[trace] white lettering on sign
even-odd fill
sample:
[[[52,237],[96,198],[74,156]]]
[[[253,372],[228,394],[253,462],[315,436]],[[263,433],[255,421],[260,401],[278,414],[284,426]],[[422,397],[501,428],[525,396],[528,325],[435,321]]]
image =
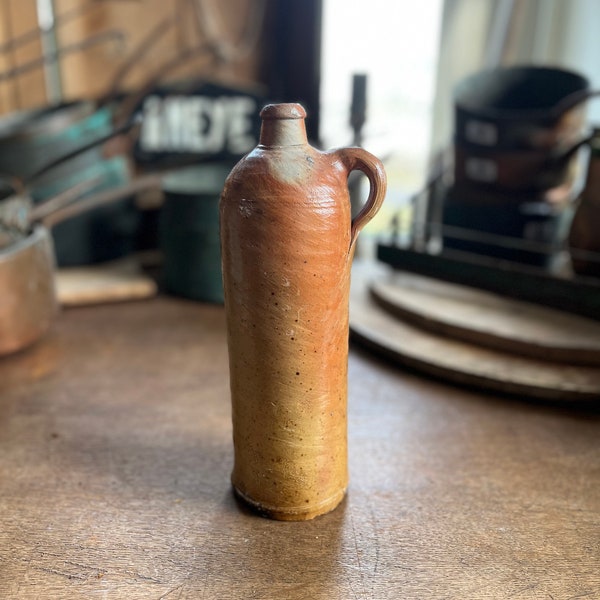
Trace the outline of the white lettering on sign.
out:
[[[199,96],[172,96],[168,97],[150,96],[145,99],[143,110],[143,122],[140,134],[140,147],[145,152],[205,153],[214,154],[225,152],[236,154],[243,154],[251,150],[257,142],[252,131],[252,116],[257,112],[257,104],[254,99],[244,96],[223,96],[214,98]]]

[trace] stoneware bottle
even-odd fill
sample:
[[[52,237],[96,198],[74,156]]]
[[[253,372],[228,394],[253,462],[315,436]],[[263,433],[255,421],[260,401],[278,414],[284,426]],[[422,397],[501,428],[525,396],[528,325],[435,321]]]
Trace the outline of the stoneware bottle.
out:
[[[382,163],[362,148],[351,148],[322,152],[308,145],[305,128],[305,110],[298,104],[267,105],[261,112],[262,126],[259,145],[236,165],[227,179],[220,203],[220,219],[224,289],[227,320],[235,463],[231,479],[236,493],[262,514],[280,520],[307,520],[335,509],[344,496],[348,481],[347,456],[347,372],[350,269],[358,232],[378,211],[385,195],[386,181]],[[367,174],[370,184],[369,196],[362,211],[352,221],[347,181],[350,171],[357,169]]]

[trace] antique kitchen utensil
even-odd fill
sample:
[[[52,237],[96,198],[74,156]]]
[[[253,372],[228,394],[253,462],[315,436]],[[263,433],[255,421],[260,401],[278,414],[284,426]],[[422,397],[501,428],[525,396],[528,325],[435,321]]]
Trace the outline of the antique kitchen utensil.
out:
[[[0,287],[3,291],[0,297],[0,355],[12,353],[28,346],[44,334],[50,326],[56,314],[57,306],[54,284],[54,269],[55,263],[52,239],[48,228],[93,208],[112,203],[148,188],[159,188],[161,181],[157,176],[147,176],[133,181],[117,189],[100,191],[74,203],[68,204],[47,202],[53,210],[43,210],[44,204],[29,210],[26,203],[22,203],[18,222],[13,222],[0,227]]]
[[[17,176],[13,173],[5,174],[0,179],[0,226],[5,229],[16,229],[25,234],[30,230],[31,222],[54,211],[54,206],[58,209],[82,196],[86,192],[91,191],[97,184],[111,179],[113,165],[109,162],[100,161],[90,173],[84,169],[80,176],[69,178],[60,169],[66,165],[71,167],[73,161],[119,136],[128,132],[139,120],[136,116],[123,126],[81,143],[75,148],[53,158],[32,172],[28,168],[27,175]],[[36,201],[40,201],[36,209],[33,208]]]
[[[590,89],[588,79],[576,73],[560,69],[541,67],[510,67],[479,72],[460,82],[455,89],[455,125],[454,148],[455,180],[459,183],[463,182],[519,192],[552,188],[573,181],[580,149],[589,142],[590,137],[584,134],[586,100],[600,92]]]
[[[591,136],[585,136],[565,150],[538,149],[512,150],[483,147],[454,140],[454,178],[457,183],[474,184],[505,191],[526,192],[545,190],[571,183],[575,180],[577,173],[578,151],[591,140]]]
[[[553,268],[569,229],[584,155],[580,150],[590,142],[591,136],[584,131],[586,101],[600,92],[590,89],[588,80],[580,74],[562,69],[532,66],[517,66],[478,72],[460,82],[455,89],[455,128],[453,144],[453,182],[447,185],[441,201],[444,246]],[[517,242],[523,241],[522,247],[508,247],[483,240],[485,232]],[[480,240],[466,239],[454,235],[453,230],[473,236],[479,234]],[[541,253],[526,247],[539,243],[551,251]]]
[[[112,127],[109,107],[88,114],[89,105],[75,104],[71,107],[43,114],[0,141],[0,165],[6,170],[1,172],[11,175],[17,191],[26,188],[27,193],[22,195],[30,203],[38,204],[93,181],[94,185],[87,187],[89,193],[124,185],[131,178],[129,161],[122,151],[109,156],[109,143],[130,131],[139,121],[136,115],[120,128]],[[113,258],[126,252],[129,243],[125,231],[135,226],[137,217],[132,208],[122,203],[82,214],[76,219],[61,224],[53,233],[56,256],[60,265],[90,263]],[[5,157],[11,154],[11,148],[14,152],[10,161]]]
[[[565,150],[579,141],[584,123],[586,100],[600,92],[590,88],[588,79],[577,73],[557,68],[530,66],[518,66],[477,72],[458,83],[454,92],[455,114],[455,133],[457,141],[489,148],[510,149]]]
[[[220,206],[223,272],[229,348],[235,460],[231,481],[237,494],[264,515],[281,520],[307,520],[334,509],[344,496],[347,485],[347,368],[350,267],[358,233],[379,209],[385,196],[386,178],[381,162],[360,147],[320,152],[308,145],[304,121],[306,113],[298,103],[266,106],[261,112],[262,124],[259,146],[237,164],[227,179]],[[360,213],[351,220],[347,178],[355,168],[365,173],[371,185],[368,200]]]
[[[78,101],[19,113],[0,119],[0,173],[27,178],[56,157],[66,154],[95,137],[110,132],[110,111],[106,110],[97,113],[93,103],[89,101]]]
[[[122,127],[89,141],[59,158],[51,161],[24,181],[13,180],[17,193],[0,201],[0,286],[4,290],[0,303],[0,355],[17,351],[31,344],[47,330],[55,315],[57,306],[54,287],[54,248],[48,228],[91,209],[113,203],[149,187],[159,187],[160,179],[151,176],[131,182],[114,189],[101,189],[82,200],[78,199],[97,185],[98,174],[89,180],[79,181],[64,190],[62,185],[58,194],[42,203],[35,205],[28,190],[38,180],[58,166],[85,151],[124,133],[137,123],[135,118]]]

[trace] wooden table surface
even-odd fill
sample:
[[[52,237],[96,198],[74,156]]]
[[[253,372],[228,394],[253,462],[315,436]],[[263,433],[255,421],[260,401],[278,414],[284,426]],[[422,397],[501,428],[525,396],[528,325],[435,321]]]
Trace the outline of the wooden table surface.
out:
[[[223,308],[159,297],[150,301],[63,311],[51,334],[25,353],[0,359],[0,598],[249,599],[549,599],[600,598],[600,414],[471,392],[399,370],[353,346],[350,355],[349,429],[351,488],[342,506],[330,514],[306,523],[273,522],[253,515],[234,500],[229,484],[232,450]]]

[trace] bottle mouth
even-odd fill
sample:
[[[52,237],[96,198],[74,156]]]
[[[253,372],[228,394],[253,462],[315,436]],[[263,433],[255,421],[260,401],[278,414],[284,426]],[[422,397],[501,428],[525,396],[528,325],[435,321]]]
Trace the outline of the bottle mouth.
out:
[[[280,103],[278,104],[271,104],[267,105],[261,110],[260,115],[261,119],[266,120],[302,119],[306,118],[306,111],[299,103]]]

